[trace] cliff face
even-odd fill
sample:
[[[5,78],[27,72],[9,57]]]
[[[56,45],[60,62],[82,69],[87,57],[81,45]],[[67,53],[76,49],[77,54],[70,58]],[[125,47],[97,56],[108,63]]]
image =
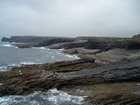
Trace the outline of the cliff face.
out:
[[[9,42],[24,43],[37,43],[37,46],[46,46],[52,44],[66,42],[70,42],[74,41],[74,38],[70,38],[58,37],[48,37],[34,36],[12,36],[9,38],[3,37],[1,41],[4,42]]]
[[[10,40],[10,38],[3,37],[1,40],[1,42],[9,42]]]
[[[4,42],[11,42],[22,43],[26,43],[33,42],[31,43],[38,42],[39,42],[43,40],[44,38],[43,37],[31,36],[12,36],[9,38],[3,37],[1,41]]]
[[[46,46],[58,43],[71,42],[72,42],[76,39],[72,38],[44,38],[46,39],[36,45],[37,47]]]

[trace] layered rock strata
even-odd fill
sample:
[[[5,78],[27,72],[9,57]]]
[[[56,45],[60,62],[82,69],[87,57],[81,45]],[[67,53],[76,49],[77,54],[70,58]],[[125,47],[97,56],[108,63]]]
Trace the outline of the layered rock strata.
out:
[[[35,91],[40,90],[44,91],[51,88],[56,88],[64,90],[75,90],[77,87],[82,90],[82,86],[85,91],[83,94],[87,94],[86,93],[89,87],[89,91],[93,92],[102,93],[100,94],[90,93],[86,95],[88,95],[92,103],[101,104],[107,104],[107,103],[111,105],[111,103],[117,104],[120,103],[131,103],[138,104],[140,101],[140,69],[140,58],[135,58],[137,59],[124,59],[120,61],[100,66],[100,64],[99,63],[95,63],[94,60],[84,60],[68,61],[62,64],[62,62],[44,65],[33,65],[15,68],[15,70],[8,71],[4,72],[0,72],[0,83],[2,83],[2,85],[0,85],[0,96],[7,95],[25,95],[31,93]],[[83,67],[82,66],[83,64],[97,66],[95,67],[89,67],[87,70],[87,66]],[[77,68],[78,64],[80,67],[80,69]],[[76,66],[77,70],[73,68],[75,68]],[[126,87],[129,86],[130,84],[130,87]],[[116,92],[119,91],[121,92]]]

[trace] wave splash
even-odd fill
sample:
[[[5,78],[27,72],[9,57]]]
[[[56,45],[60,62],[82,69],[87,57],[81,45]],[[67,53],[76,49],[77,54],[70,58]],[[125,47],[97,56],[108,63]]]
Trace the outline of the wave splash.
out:
[[[5,47],[10,47],[19,48],[17,47],[12,45],[12,43],[3,43],[2,46]]]
[[[50,89],[49,91],[45,92],[39,91],[35,92],[32,94],[25,96],[11,96],[13,95],[8,96],[0,97],[0,105],[85,105],[84,102],[83,102],[86,97],[87,96],[76,96],[70,95],[62,91],[58,91],[57,89]]]

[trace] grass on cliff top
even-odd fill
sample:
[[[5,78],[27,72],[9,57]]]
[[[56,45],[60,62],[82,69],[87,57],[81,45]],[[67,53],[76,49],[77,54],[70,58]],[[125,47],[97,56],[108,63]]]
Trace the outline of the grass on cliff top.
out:
[[[132,38],[132,40],[140,41],[140,34],[136,34],[138,35],[134,35]]]

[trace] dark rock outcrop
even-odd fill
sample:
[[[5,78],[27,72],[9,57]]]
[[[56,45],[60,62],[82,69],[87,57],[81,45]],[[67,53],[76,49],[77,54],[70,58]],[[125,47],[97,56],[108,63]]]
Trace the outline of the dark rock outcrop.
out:
[[[10,38],[3,37],[1,40],[1,42],[9,42],[10,40]]]
[[[117,40],[113,41],[99,40],[95,39],[97,40],[91,39],[89,39],[85,44],[84,48],[89,49],[99,49],[103,51],[105,51],[116,48],[132,49],[140,49],[140,42],[131,40]]]
[[[128,43],[126,48],[131,50],[136,49],[140,49],[140,42],[136,41],[132,41]]]
[[[106,49],[108,42],[100,40],[94,39],[96,40],[92,39],[91,40],[89,39],[85,44],[84,48],[89,49],[95,49],[106,50]]]
[[[1,41],[4,42],[11,42],[9,43],[13,42],[20,43],[25,43],[23,44],[18,44],[16,45],[15,43],[15,46],[22,48],[34,46],[35,47],[39,47],[51,45],[56,43],[71,42],[75,41],[75,38],[71,38],[59,37],[48,37],[34,36],[12,36],[9,38],[3,37]]]
[[[9,42],[12,43],[10,42],[23,43],[37,43],[42,41],[43,39],[44,41],[44,37],[34,36],[12,36],[9,38],[3,37],[1,41],[4,42]]]
[[[102,82],[113,82],[130,81],[139,81],[140,77],[140,58],[136,58],[138,59],[123,59],[120,61],[113,63],[107,64],[97,68],[90,69],[86,70],[88,69],[81,70],[76,72],[71,75],[69,74],[65,74],[66,77],[77,78],[88,77],[86,78],[91,77],[93,79],[93,83],[96,82],[94,83],[99,82],[97,83]],[[102,81],[94,81],[94,79],[98,79],[97,78]]]
[[[12,45],[17,47],[20,48],[26,48],[35,47],[39,47],[46,46],[58,43],[71,42],[75,41],[75,38],[71,38],[59,37],[47,37],[33,36],[12,36],[9,38],[3,37],[1,41],[4,42],[11,42],[9,43],[14,42],[16,42],[16,44],[12,44]]]
[[[48,46],[53,44],[60,43],[69,42],[73,42],[74,40],[74,38],[50,38],[46,39],[43,41],[37,44],[36,47]]]
[[[140,42],[131,40],[113,40],[109,41],[111,40],[105,40],[93,39],[89,39],[87,40],[82,40],[71,42],[61,43],[55,44],[51,43],[49,47],[48,45],[49,48],[56,49],[62,48],[67,49],[78,48],[82,47],[86,49],[98,49],[102,51],[107,51],[113,49],[119,48],[124,49],[140,49]]]
[[[139,41],[129,40],[111,40],[95,39],[81,40],[77,40],[74,38],[55,37],[47,37],[31,36],[12,36],[9,38],[3,37],[2,40],[2,42],[10,42],[23,43],[27,43],[25,44],[13,44],[16,46],[20,48],[30,47],[34,46],[32,47],[37,47],[48,46],[50,48],[54,48],[52,49],[58,48],[56,49],[62,48],[67,49],[83,47],[86,49],[98,49],[102,51],[107,51],[111,49],[117,48],[134,49],[140,49],[140,43]]]
[[[79,41],[70,42],[62,43],[54,44],[46,47],[53,49],[68,49],[75,48],[84,47],[86,42],[88,41],[86,40],[77,40]]]

